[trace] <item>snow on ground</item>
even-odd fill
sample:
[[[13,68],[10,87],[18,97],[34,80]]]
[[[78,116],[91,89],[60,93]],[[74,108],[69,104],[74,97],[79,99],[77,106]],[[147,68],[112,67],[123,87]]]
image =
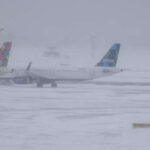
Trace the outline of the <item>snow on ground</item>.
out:
[[[106,150],[149,150],[150,146],[149,139],[150,129],[136,129],[131,125],[134,123],[150,123],[150,119],[149,115],[150,111],[150,86],[126,85],[125,86],[119,85],[99,85],[88,83],[90,84],[59,84],[58,88],[51,88],[50,86],[46,86],[43,88],[37,88],[33,85],[26,85],[22,86],[18,85],[10,86],[0,86],[0,150],[50,150],[97,150],[101,149]],[[142,82],[150,82],[149,77],[150,72],[144,72],[140,74],[135,71],[126,71],[119,74],[109,77],[99,79],[99,81],[105,81],[124,82],[128,81],[130,76],[130,81],[138,82],[132,79],[138,79]]]

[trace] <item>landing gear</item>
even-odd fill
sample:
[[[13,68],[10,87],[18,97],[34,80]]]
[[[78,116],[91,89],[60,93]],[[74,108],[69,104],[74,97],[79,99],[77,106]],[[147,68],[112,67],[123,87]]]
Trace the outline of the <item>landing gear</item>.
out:
[[[37,79],[36,82],[36,84],[38,88],[42,88],[43,86],[43,84],[40,79]]]
[[[43,84],[41,83],[37,83],[37,87],[40,88],[44,87],[43,86]]]
[[[50,83],[52,88],[56,88],[57,86],[57,82],[55,81],[51,81],[45,80],[41,78],[37,78],[35,81],[36,84],[38,88],[42,88],[44,84],[49,84]]]
[[[55,82],[51,82],[51,87],[56,88],[57,87],[57,83]]]

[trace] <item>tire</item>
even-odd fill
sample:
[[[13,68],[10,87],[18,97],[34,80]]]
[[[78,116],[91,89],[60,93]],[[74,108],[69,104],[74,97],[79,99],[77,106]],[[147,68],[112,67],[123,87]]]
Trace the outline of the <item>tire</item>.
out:
[[[37,79],[36,82],[38,88],[42,88],[43,86],[43,84],[40,79]]]
[[[51,82],[51,87],[56,88],[57,87],[57,83],[55,82]]]

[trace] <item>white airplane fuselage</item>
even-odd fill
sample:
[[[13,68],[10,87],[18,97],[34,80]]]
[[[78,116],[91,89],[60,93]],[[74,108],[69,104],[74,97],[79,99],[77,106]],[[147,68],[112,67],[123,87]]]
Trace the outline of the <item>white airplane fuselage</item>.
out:
[[[73,69],[69,68],[53,69],[34,69],[30,71],[29,70],[29,74],[33,75],[38,77],[39,76],[47,79],[59,81],[64,80],[74,80],[72,81],[81,80],[90,80],[98,78],[105,76],[114,74],[120,72],[121,70],[114,67],[94,67],[92,68],[83,68]]]

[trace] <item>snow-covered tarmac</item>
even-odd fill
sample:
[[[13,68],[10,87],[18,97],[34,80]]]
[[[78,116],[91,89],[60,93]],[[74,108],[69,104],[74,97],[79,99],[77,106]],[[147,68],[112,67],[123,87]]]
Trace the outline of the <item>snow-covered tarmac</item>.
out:
[[[56,88],[50,88],[50,86],[46,86],[43,88],[37,88],[33,85],[28,85],[0,86],[0,150],[150,150],[150,144],[149,140],[150,134],[150,128],[141,129],[133,128],[132,123],[150,123],[150,87],[148,83],[150,84],[150,71],[145,72],[125,71],[125,72],[109,77],[104,78],[94,81],[94,83],[82,84],[61,84]],[[104,84],[111,80],[110,84]],[[95,84],[97,81],[99,84]],[[128,84],[132,82],[133,84]]]

